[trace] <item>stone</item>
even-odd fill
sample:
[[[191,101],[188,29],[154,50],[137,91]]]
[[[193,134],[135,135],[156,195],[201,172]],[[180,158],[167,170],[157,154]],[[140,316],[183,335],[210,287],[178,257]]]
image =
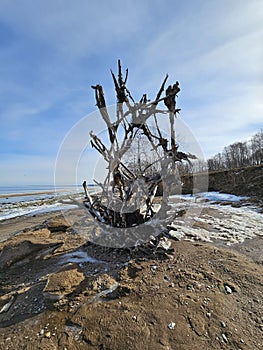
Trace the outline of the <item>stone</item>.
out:
[[[55,243],[43,244],[31,242],[31,240],[26,240],[24,241],[12,246],[8,245],[4,246],[4,247],[0,253],[0,270],[11,266],[15,264],[16,263],[21,262],[21,264],[23,260],[27,258],[32,259],[32,255],[40,252],[41,251],[48,249],[56,249],[62,243]]]
[[[170,330],[174,330],[175,326],[175,323],[174,322],[170,322],[168,325],[168,327]]]
[[[227,285],[225,285],[225,290],[227,294],[232,294],[232,289]]]
[[[50,337],[51,339],[51,332],[49,331],[45,333],[45,337],[49,339]]]
[[[228,343],[228,340],[225,334],[223,332],[222,337],[223,341],[226,343]]]
[[[62,217],[58,216],[58,217],[53,218],[49,220],[48,219],[47,226],[48,229],[51,233],[63,231],[64,233],[70,226],[70,224]]]
[[[0,310],[0,314],[4,312],[8,312],[8,311],[14,302],[16,298],[16,294],[14,294],[6,304],[4,304]]]
[[[150,269],[152,273],[156,273],[156,271],[158,267],[157,265],[152,265],[150,268]]]
[[[71,270],[61,271],[50,275],[48,279],[47,283],[43,291],[43,296],[51,301],[55,301],[59,300],[63,298],[74,291],[76,287],[80,285],[80,283],[86,278],[82,272],[79,272],[77,268]]]
[[[171,245],[171,241],[169,241],[167,237],[162,237],[158,243],[157,248],[160,248],[165,250],[169,250],[169,249]]]

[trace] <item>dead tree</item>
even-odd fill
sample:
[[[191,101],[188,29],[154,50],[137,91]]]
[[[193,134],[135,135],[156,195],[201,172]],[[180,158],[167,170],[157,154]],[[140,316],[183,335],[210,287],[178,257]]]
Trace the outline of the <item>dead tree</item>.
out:
[[[175,166],[176,162],[189,161],[196,156],[178,151],[179,147],[175,135],[175,119],[180,110],[176,108],[176,98],[180,90],[178,81],[165,90],[165,85],[168,79],[168,75],[166,75],[153,101],[149,100],[145,93],[139,102],[135,102],[127,86],[128,72],[127,68],[123,79],[121,63],[118,59],[118,77],[111,71],[116,94],[117,105],[116,114],[113,121],[108,112],[102,85],[91,86],[95,91],[95,100],[101,116],[107,127],[110,146],[106,146],[99,137],[90,130],[91,146],[100,153],[108,164],[108,173],[103,184],[99,184],[103,191],[94,198],[90,197],[85,181],[83,184],[85,195],[84,203],[93,217],[100,222],[115,227],[133,227],[149,220],[155,215],[155,194],[160,183],[164,184],[166,202],[169,195],[171,181],[174,177]],[[125,160],[133,142],[138,134],[145,138],[149,144],[155,156],[155,160],[148,164],[142,169],[140,164],[140,171],[135,173]],[[167,118],[170,129],[170,138],[163,134],[159,125],[158,118]],[[159,170],[153,175],[149,176],[148,170],[159,163]],[[116,135],[120,127],[122,130],[122,139]],[[162,101],[166,108],[157,107]],[[162,96],[165,91],[165,96]]]

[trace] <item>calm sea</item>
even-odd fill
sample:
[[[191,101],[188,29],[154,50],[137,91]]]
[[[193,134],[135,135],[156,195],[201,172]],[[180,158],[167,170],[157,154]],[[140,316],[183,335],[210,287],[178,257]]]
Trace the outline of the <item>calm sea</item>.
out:
[[[61,203],[69,197],[81,198],[85,195],[82,186],[70,185],[57,186],[51,185],[23,185],[21,186],[0,186],[0,221],[6,219],[29,214],[35,214],[41,212],[68,209],[69,205]],[[89,187],[91,192],[95,191],[95,185],[90,185]]]
[[[0,186],[0,195],[11,194],[28,194],[38,192],[54,192],[62,190],[72,191],[77,190],[81,190],[81,186],[71,185],[56,186],[56,189],[54,185],[21,185],[19,186]]]

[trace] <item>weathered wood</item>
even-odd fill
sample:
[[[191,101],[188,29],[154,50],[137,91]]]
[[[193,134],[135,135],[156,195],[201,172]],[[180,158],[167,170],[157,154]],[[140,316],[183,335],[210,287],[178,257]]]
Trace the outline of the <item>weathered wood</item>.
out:
[[[128,68],[123,79],[121,63],[118,59],[118,72],[116,76],[111,69],[111,74],[115,88],[117,103],[116,116],[115,120],[111,120],[107,108],[102,85],[91,86],[95,91],[96,104],[108,129],[109,139],[111,144],[107,147],[91,130],[90,134],[92,147],[103,156],[108,164],[108,173],[103,184],[99,183],[102,190],[102,196],[106,196],[106,202],[98,197],[93,201],[87,190],[86,183],[83,183],[86,200],[85,204],[93,217],[102,222],[115,227],[131,227],[151,219],[155,214],[153,207],[157,188],[164,180],[158,172],[152,176],[144,175],[159,162],[167,172],[167,176],[173,178],[172,172],[169,176],[169,171],[173,171],[175,162],[189,161],[196,156],[178,151],[178,145],[175,138],[175,116],[181,110],[176,108],[176,97],[180,90],[178,81],[164,90],[169,75],[166,75],[158,91],[154,101],[150,101],[145,93],[137,104],[127,87]],[[128,164],[124,162],[123,158],[139,133],[150,144],[156,157],[142,169],[140,157],[138,157],[139,167],[138,174],[132,170]],[[158,123],[157,114],[169,115],[170,135],[169,140],[163,136]],[[142,207],[131,212],[127,211],[135,202],[143,202]],[[116,210],[110,209],[105,203],[113,202],[117,204]],[[163,101],[167,109],[157,108],[158,104]],[[151,129],[149,121],[153,119],[156,130]],[[121,127],[123,132],[118,133]],[[161,96],[165,91],[165,96]]]
[[[93,203],[92,197],[90,195],[88,191],[87,185],[85,180],[83,183],[83,185],[82,183],[84,189],[85,195],[86,200],[88,201],[91,206]]]

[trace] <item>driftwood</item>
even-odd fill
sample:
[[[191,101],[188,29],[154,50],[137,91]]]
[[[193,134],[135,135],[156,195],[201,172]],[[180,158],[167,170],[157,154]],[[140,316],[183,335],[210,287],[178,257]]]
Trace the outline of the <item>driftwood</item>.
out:
[[[166,75],[153,101],[149,100],[144,93],[139,102],[135,102],[127,86],[128,72],[127,68],[123,79],[121,63],[118,59],[118,73],[116,77],[112,70],[111,73],[116,93],[117,104],[115,120],[112,120],[108,112],[103,89],[101,85],[93,85],[92,87],[95,91],[95,100],[101,116],[107,127],[110,146],[106,146],[100,138],[90,131],[91,145],[95,150],[101,154],[108,164],[108,173],[103,184],[99,184],[102,190],[101,194],[91,198],[85,180],[83,186],[85,194],[84,203],[92,217],[102,223],[115,227],[133,227],[149,220],[156,214],[155,205],[155,198],[158,186],[162,184],[166,193],[165,197],[167,201],[170,184],[165,184],[166,180],[173,178],[176,163],[197,158],[193,155],[180,152],[175,135],[175,119],[180,110],[176,108],[176,101],[177,95],[180,91],[179,82],[168,86],[165,91],[165,85],[168,79],[168,75]],[[138,155],[138,164],[131,166],[126,158],[129,151],[139,134],[150,147],[150,152],[156,157],[142,166]],[[158,121],[159,117],[166,118],[166,114],[169,119],[170,135],[169,139],[162,132]],[[122,130],[122,139],[116,135],[120,127]],[[161,101],[167,109],[158,107]],[[153,168],[158,165],[159,169],[153,173]],[[153,123],[155,127],[151,128]]]

